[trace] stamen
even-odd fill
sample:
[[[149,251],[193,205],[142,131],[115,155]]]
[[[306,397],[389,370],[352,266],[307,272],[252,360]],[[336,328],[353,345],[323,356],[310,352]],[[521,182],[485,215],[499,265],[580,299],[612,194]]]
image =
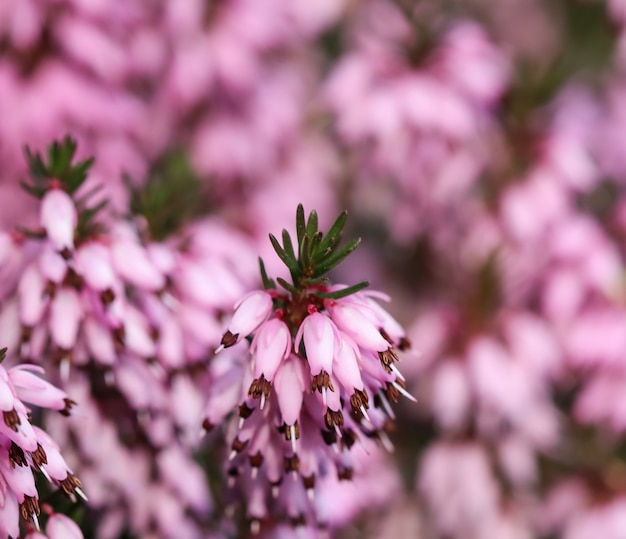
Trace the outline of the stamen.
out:
[[[88,498],[84,492],[80,487],[76,487],[74,491],[75,491],[76,494],[86,502],[90,501],[88,499]]]
[[[61,359],[60,366],[60,376],[62,381],[64,382],[68,382],[70,374],[70,363],[69,358],[66,356]]]
[[[394,381],[392,384],[397,390],[398,392],[413,402],[417,403],[417,399],[412,395],[401,385]]]
[[[395,448],[391,440],[388,436],[387,433],[381,430],[382,431],[378,431],[378,437],[382,444],[385,450],[386,450],[390,453],[394,453],[395,449]]]
[[[296,431],[295,424],[289,427],[290,429],[290,434],[292,449],[295,454],[297,452],[296,437]]]
[[[406,379],[404,376],[394,364],[392,363],[390,366],[391,369],[394,374],[395,374],[397,378],[401,379],[402,381],[406,381]]]
[[[390,404],[383,391],[380,391],[378,395],[385,411],[389,418],[394,419],[396,418],[395,414],[392,409]]]
[[[39,466],[39,470],[48,482],[52,482],[52,481],[48,473],[43,466]]]
[[[107,370],[104,374],[104,380],[106,385],[110,387],[114,386],[115,384],[115,375],[114,371],[110,370]]]

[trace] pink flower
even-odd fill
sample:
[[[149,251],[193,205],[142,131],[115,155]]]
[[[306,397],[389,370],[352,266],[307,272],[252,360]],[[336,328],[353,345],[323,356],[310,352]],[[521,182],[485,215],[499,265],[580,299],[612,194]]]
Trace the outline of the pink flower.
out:
[[[365,306],[357,304],[350,298],[345,298],[340,300],[326,300],[325,306],[334,322],[340,330],[348,335],[361,347],[377,352],[383,352],[390,348],[390,343],[381,335],[380,330],[375,323],[375,317],[371,310]]]
[[[282,361],[288,356],[292,345],[289,329],[285,323],[278,319],[274,318],[267,321],[262,324],[257,331],[251,347],[251,353],[255,354],[255,362],[254,373],[256,379],[262,376],[267,380],[271,382]]]
[[[55,513],[50,517],[46,526],[46,532],[49,538],[50,539],[84,539],[82,532],[75,522],[63,514]]]
[[[296,350],[300,346],[300,342],[303,341],[305,347],[307,360],[313,376],[317,376],[324,372],[331,375],[335,346],[335,341],[337,330],[335,326],[329,317],[318,312],[314,312],[306,317],[302,323],[295,339],[295,346]]]
[[[40,212],[40,219],[41,225],[45,230],[48,238],[57,251],[73,250],[74,244],[74,232],[77,222],[77,217],[76,208],[72,199],[69,195],[60,189],[51,189],[43,196]]]
[[[19,399],[37,406],[64,411],[67,415],[73,403],[68,397],[67,393],[59,389],[40,377],[32,373],[36,372],[43,375],[44,371],[43,368],[33,365],[24,364],[14,367],[8,371],[9,378]]]
[[[282,417],[284,421],[287,425],[294,425],[300,415],[306,386],[306,377],[302,362],[297,356],[292,355],[289,359],[284,362],[277,372],[275,377],[274,384]]]
[[[222,342],[223,347],[231,346],[252,333],[269,317],[273,307],[272,297],[267,292],[261,291],[252,291],[236,304],[234,313]]]

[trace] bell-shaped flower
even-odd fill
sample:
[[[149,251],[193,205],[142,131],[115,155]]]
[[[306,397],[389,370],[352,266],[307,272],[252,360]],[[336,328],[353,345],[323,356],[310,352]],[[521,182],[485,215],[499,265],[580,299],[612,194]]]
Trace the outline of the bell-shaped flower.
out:
[[[24,326],[31,327],[35,326],[41,319],[48,302],[48,298],[45,292],[45,283],[40,272],[35,265],[28,266],[23,274],[18,287],[20,321]]]
[[[127,239],[122,239],[113,243],[112,250],[112,257],[114,269],[118,275],[131,284],[143,290],[156,291],[161,290],[165,284],[165,277],[156,267],[150,259],[144,247],[137,242]]]
[[[364,387],[359,364],[359,360],[360,354],[357,346],[350,338],[345,335],[341,335],[341,337],[337,342],[334,358],[333,367],[333,375],[349,392],[355,389],[362,391]]]
[[[288,425],[293,425],[299,418],[302,407],[306,386],[305,382],[306,376],[303,362],[301,358],[292,354],[287,360],[283,361],[274,378],[274,386],[278,401],[280,411],[284,422]]]
[[[38,427],[32,426],[33,430],[36,437],[36,441],[45,451],[47,463],[45,465],[45,471],[51,479],[60,482],[66,480],[71,471],[65,460],[60,453],[60,449],[57,443],[44,431]]]
[[[44,229],[49,240],[55,249],[59,251],[72,250],[74,247],[74,233],[77,222],[77,214],[74,202],[70,196],[60,189],[51,189],[43,197],[40,210],[40,224]]]
[[[66,260],[49,244],[47,244],[42,247],[42,251],[38,261],[39,270],[44,279],[53,283],[58,284],[62,282],[66,275],[68,266]]]
[[[306,355],[312,375],[315,376],[325,370],[329,375],[332,371],[332,368],[337,330],[330,318],[318,312],[314,312],[306,317],[299,328],[295,341],[295,347],[297,350],[303,339],[305,345]]]
[[[25,496],[36,498],[38,496],[32,469],[28,466],[16,466],[10,461],[7,448],[0,450],[0,472],[4,481],[5,481],[10,489],[14,492],[19,503],[23,503]]]
[[[46,532],[49,539],[84,539],[82,532],[77,524],[68,517],[62,514],[56,513],[49,517],[46,527]]]
[[[77,291],[72,288],[64,287],[60,287],[57,291],[51,304],[50,317],[50,331],[52,339],[58,347],[65,350],[69,350],[73,349],[77,339],[80,322],[83,316],[83,306]]]
[[[72,402],[66,393],[40,377],[35,375],[34,372],[43,373],[43,368],[35,365],[29,365],[25,364],[14,367],[8,371],[9,377],[12,383],[18,398],[23,401],[39,406],[56,410],[67,410]]]
[[[325,306],[334,322],[340,330],[348,335],[360,346],[367,349],[379,352],[383,352],[390,348],[390,344],[382,335],[379,328],[374,323],[375,318],[370,309],[362,305],[347,298],[337,300],[329,300],[325,301]]]
[[[117,278],[112,265],[110,249],[102,243],[94,241],[90,241],[80,246],[77,250],[75,256],[75,267],[77,271],[92,289],[100,292],[114,289]]]
[[[291,335],[287,326],[284,322],[276,318],[264,322],[255,335],[251,348],[251,352],[254,356],[255,360],[254,373],[255,379],[263,375],[267,381],[271,382],[282,360],[287,357],[291,349]]]
[[[268,319],[272,311],[273,303],[271,295],[264,291],[257,290],[250,293],[243,297],[235,306],[235,311],[222,340],[222,347],[228,347],[233,345],[252,333],[264,322]]]
[[[8,537],[15,538],[19,537],[20,533],[19,519],[20,511],[19,505],[15,494],[10,490],[4,490],[3,503],[0,507],[0,537]]]
[[[4,412],[8,412],[14,408],[14,393],[10,383],[8,374],[5,368],[0,366],[0,411]]]

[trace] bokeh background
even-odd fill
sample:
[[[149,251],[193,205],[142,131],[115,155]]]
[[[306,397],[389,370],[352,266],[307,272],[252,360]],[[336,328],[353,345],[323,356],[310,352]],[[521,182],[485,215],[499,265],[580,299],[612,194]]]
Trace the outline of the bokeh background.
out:
[[[3,231],[37,225],[37,202],[19,186],[29,173],[23,147],[42,152],[52,140],[71,134],[78,142],[78,155],[96,157],[87,184],[103,186],[111,222],[142,214],[153,242],[197,232],[199,251],[226,257],[246,290],[258,283],[256,254],[263,256],[272,275],[282,271],[266,235],[293,227],[296,204],[317,210],[323,229],[345,208],[349,213],[346,237],[362,236],[362,245],[334,274],[339,283],[365,280],[394,298],[388,308],[405,327],[413,346],[400,364],[418,404],[399,403],[391,455],[373,457],[355,488],[328,494],[332,528],[338,537],[394,537],[428,539],[622,539],[626,534],[626,4],[623,0],[315,0],[1,0],[0,5],[0,225]],[[160,389],[140,389],[137,364],[122,390],[111,397],[86,362],[66,387],[90,419],[64,428],[49,420],[92,499],[92,508],[82,508],[85,533],[103,539],[236,536],[223,522],[228,513],[219,476],[221,453],[218,435],[187,443],[202,423],[204,397],[213,382],[203,374]],[[218,340],[223,318],[235,298],[225,295],[206,318],[189,314],[208,334],[184,352],[199,361]],[[155,419],[154,406],[176,425],[147,440],[133,430]],[[8,284],[3,287],[3,329],[15,300]],[[267,536],[297,536],[292,528],[269,530]],[[3,338],[8,344],[20,338],[14,329]],[[139,413],[138,424],[122,420]],[[17,254],[4,250],[3,263]]]

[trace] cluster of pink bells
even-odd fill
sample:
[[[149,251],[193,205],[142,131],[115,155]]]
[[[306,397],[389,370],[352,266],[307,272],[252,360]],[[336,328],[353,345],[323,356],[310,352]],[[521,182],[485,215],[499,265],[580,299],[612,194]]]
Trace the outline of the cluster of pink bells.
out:
[[[102,539],[117,539],[124,533],[148,539],[228,537],[249,529],[268,538],[333,534],[378,507],[385,517],[358,530],[365,536],[469,539],[594,538],[622,539],[625,519],[626,343],[626,152],[626,2],[590,3],[613,41],[603,64],[559,79],[541,78],[569,46],[566,20],[540,2],[467,1],[443,8],[436,2],[309,0],[152,1],[21,0],[0,2],[0,346],[8,348],[0,383],[0,537],[81,537],[80,530],[56,510],[56,493],[39,501],[33,478],[40,476],[69,497],[88,495],[82,527]],[[287,276],[266,235],[291,226],[297,202],[318,211],[324,232],[341,208],[350,210],[349,226],[364,236],[360,248],[335,271],[346,286],[366,278],[395,297],[389,308],[407,332],[380,305],[388,298],[368,289],[334,300],[314,294],[297,299],[282,288],[260,291],[257,255],[262,255],[271,276]],[[202,187],[211,216],[188,221],[165,239],[151,237],[148,217],[131,214],[126,176],[140,190],[153,162],[181,151]],[[96,157],[83,189],[71,197],[61,184],[49,183],[40,202],[23,191],[19,181],[29,178],[23,146],[39,150],[68,133],[77,138],[80,157]],[[101,227],[82,237],[80,196],[97,185],[110,205],[96,217]],[[401,395],[417,395],[420,403],[394,402]],[[401,459],[384,455],[394,441]],[[332,293],[344,286],[327,284],[321,292]],[[44,418],[45,432],[29,422]]]

